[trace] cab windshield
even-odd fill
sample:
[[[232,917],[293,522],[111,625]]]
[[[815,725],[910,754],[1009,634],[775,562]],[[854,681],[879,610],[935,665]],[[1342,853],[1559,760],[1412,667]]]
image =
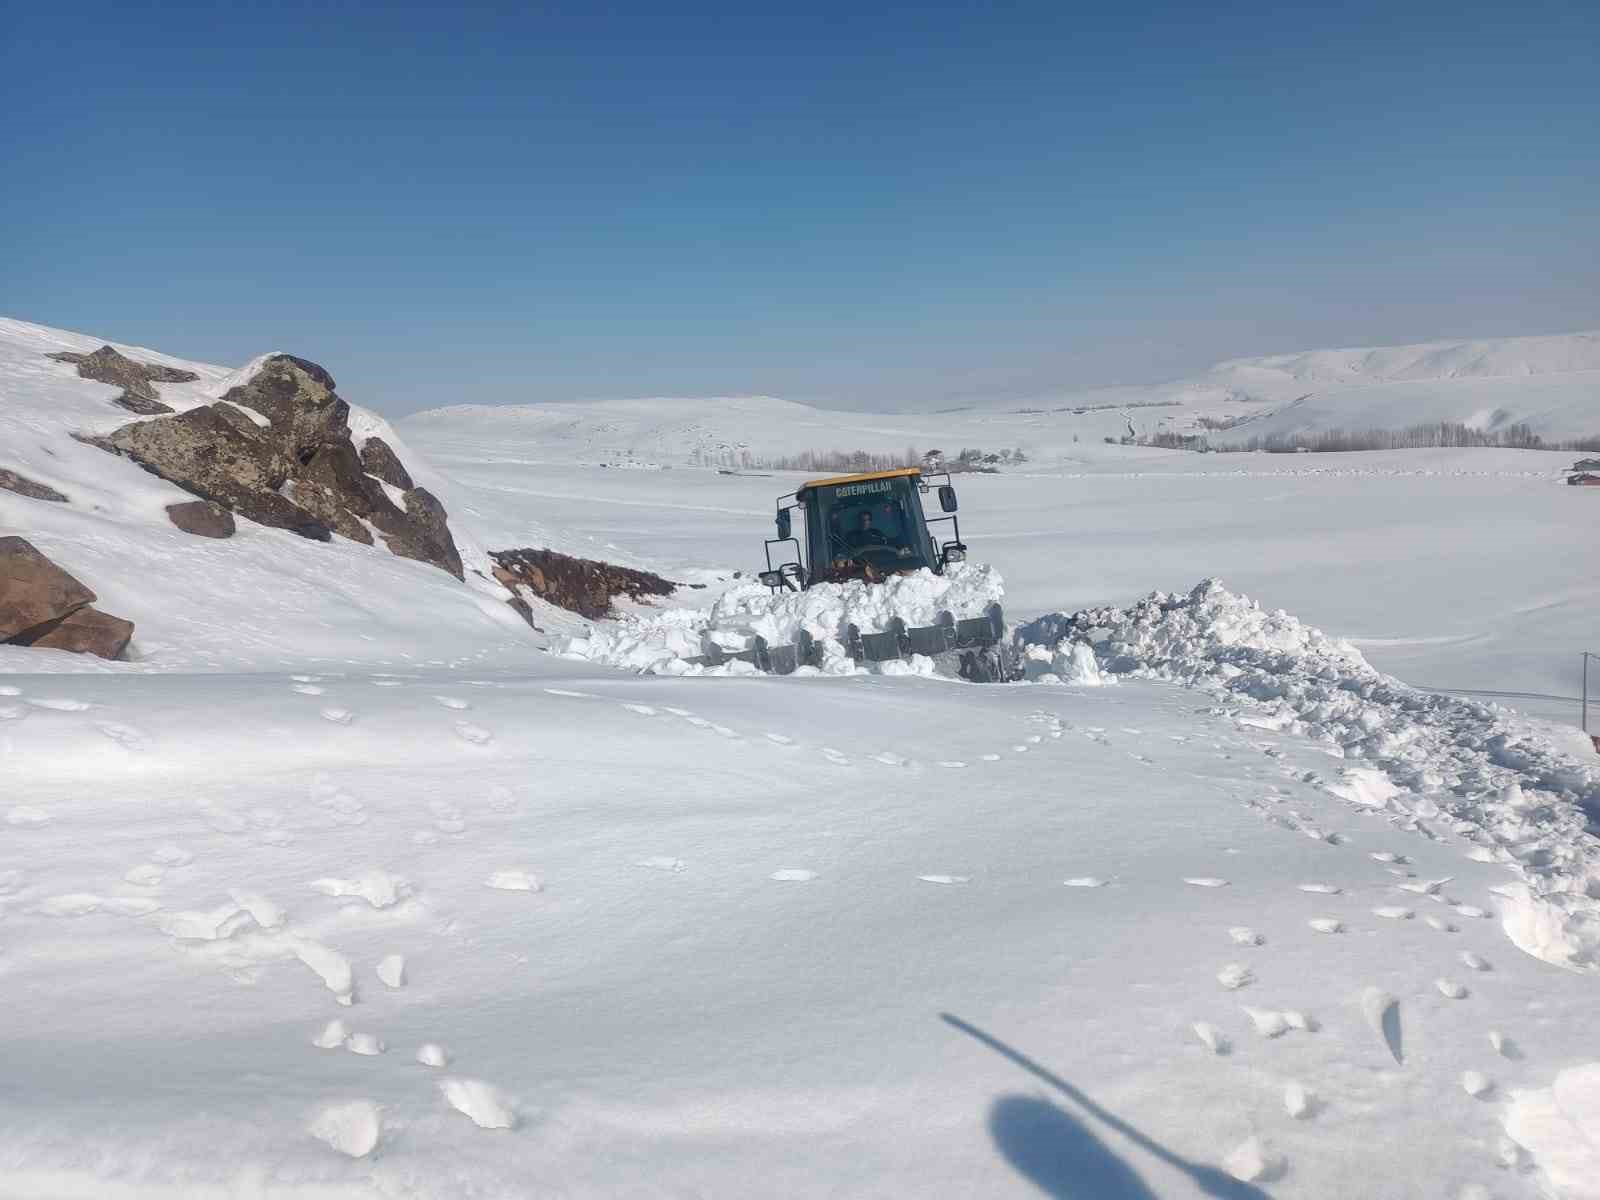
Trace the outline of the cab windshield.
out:
[[[906,476],[840,485],[815,491],[821,536],[825,543],[823,553],[812,558],[826,562],[836,570],[845,564],[867,565],[880,572],[903,570],[927,565],[920,550],[921,516],[914,480]]]

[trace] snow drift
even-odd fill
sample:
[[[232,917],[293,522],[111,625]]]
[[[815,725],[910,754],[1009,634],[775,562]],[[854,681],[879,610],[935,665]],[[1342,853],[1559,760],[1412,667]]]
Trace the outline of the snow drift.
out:
[[[1116,674],[1174,681],[1212,693],[1241,726],[1301,735],[1320,743],[1332,757],[1352,764],[1333,778],[1311,780],[1350,804],[1384,813],[1397,825],[1439,840],[1457,837],[1472,843],[1474,856],[1512,866],[1520,881],[1500,889],[1504,932],[1524,951],[1572,970],[1600,973],[1600,846],[1587,832],[1600,819],[1600,772],[1568,758],[1529,722],[1498,706],[1420,691],[1372,668],[1357,649],[1280,611],[1269,612],[1209,579],[1185,595],[1156,592],[1128,608],[1107,607],[1041,617],[1017,631],[1021,642],[1062,653],[1063,648],[1091,646],[1103,670]]]

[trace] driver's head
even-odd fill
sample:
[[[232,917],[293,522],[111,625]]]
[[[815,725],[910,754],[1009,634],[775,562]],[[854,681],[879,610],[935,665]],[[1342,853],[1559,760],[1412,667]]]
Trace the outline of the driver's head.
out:
[[[864,531],[872,528],[872,517],[870,511],[864,510],[859,513],[858,529]]]

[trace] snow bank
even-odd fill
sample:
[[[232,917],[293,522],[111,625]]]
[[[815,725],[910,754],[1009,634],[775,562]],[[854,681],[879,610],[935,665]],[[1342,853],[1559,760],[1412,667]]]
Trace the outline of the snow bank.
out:
[[[993,568],[979,564],[952,564],[942,576],[926,570],[894,576],[876,586],[858,582],[818,584],[804,591],[773,594],[757,581],[742,583],[722,594],[710,609],[675,609],[596,624],[585,637],[571,639],[565,650],[566,656],[655,674],[744,673],[755,669],[743,662],[710,669],[683,661],[706,653],[706,638],[727,651],[745,650],[758,635],[774,646],[794,643],[803,630],[820,644],[824,673],[847,674],[862,669],[847,656],[843,642],[847,626],[853,624],[863,633],[883,632],[896,617],[913,627],[931,625],[940,611],[949,611],[958,619],[979,616],[1003,595],[1003,579]]]
[[[1330,637],[1281,611],[1269,612],[1209,579],[1185,595],[1156,592],[1128,608],[1107,607],[1041,617],[1017,631],[1030,660],[1046,652],[1059,662],[1089,646],[1103,671],[1176,681],[1211,692],[1241,725],[1302,735],[1322,743],[1333,757],[1353,763],[1334,779],[1315,779],[1332,795],[1434,838],[1461,837],[1475,844],[1474,857],[1502,862],[1519,874],[1519,884],[1500,889],[1503,928],[1514,943],[1531,955],[1576,971],[1600,972],[1600,847],[1585,827],[1600,816],[1600,773],[1567,757],[1530,723],[1495,705],[1418,691],[1378,671],[1347,641]]]

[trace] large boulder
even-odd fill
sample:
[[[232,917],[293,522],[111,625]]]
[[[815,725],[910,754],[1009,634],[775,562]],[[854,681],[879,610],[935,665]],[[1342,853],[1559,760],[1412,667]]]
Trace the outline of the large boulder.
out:
[[[108,344],[91,353],[59,352],[46,356],[58,361],[77,364],[78,376],[124,388],[122,393],[113,402],[141,415],[154,415],[176,411],[161,401],[153,385],[157,382],[191,382],[197,379],[197,375],[190,371],[132,360],[121,354]]]
[[[272,441],[245,431],[221,404],[197,408],[172,417],[133,423],[114,431],[108,439],[111,446],[155,474],[204,499],[214,501],[261,524],[286,529],[315,540],[329,540],[328,526],[279,492],[293,464]]]
[[[69,651],[75,653],[88,653],[110,660],[120,659],[130,643],[135,628],[133,623],[100,611],[91,605],[87,605],[63,617],[32,629],[12,639],[12,644]]]
[[[94,592],[52,562],[22,537],[0,537],[0,641],[7,641],[36,627],[61,619],[97,599]]]
[[[259,412],[272,423],[260,432],[288,457],[304,464],[322,443],[349,438],[349,405],[336,394],[333,377],[320,365],[287,354],[271,355],[247,382],[228,390],[220,399]]]
[[[122,454],[195,495],[260,523],[326,541],[334,533],[371,546],[376,528],[392,553],[432,564],[462,579],[464,567],[448,527],[448,514],[435,496],[416,486],[398,457],[381,439],[368,438],[358,453],[350,434],[348,405],[336,394],[333,376],[314,362],[281,353],[267,357],[246,381],[227,390],[218,402],[174,416],[132,423],[101,439],[79,434],[79,440]],[[384,483],[403,491],[400,504],[393,500]]]
[[[403,519],[396,520],[384,512],[375,512],[371,521],[382,532],[386,544],[392,553],[431,564],[449,572],[458,579],[464,579],[463,564],[448,528],[448,514],[440,501],[424,488],[413,488],[405,493],[406,510]]]
[[[135,630],[133,624],[91,607],[96,594],[20,537],[0,537],[0,643],[92,653],[108,659],[120,658],[125,651]]]
[[[167,505],[165,511],[172,524],[179,529],[194,536],[221,539],[231,537],[236,531],[236,523],[232,511],[213,501],[197,500]]]
[[[415,485],[411,477],[392,448],[381,438],[373,436],[367,438],[360,451],[360,461],[365,472],[403,491],[410,491]]]
[[[55,489],[37,482],[8,469],[0,468],[0,488],[30,498],[46,501],[68,503],[68,497]]]

